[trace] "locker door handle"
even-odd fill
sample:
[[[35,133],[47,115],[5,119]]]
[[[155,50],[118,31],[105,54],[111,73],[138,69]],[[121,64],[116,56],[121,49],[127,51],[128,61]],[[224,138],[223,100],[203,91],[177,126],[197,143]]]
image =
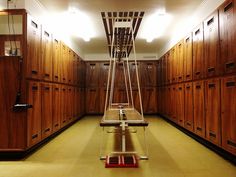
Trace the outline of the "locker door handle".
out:
[[[179,87],[179,90],[182,90],[182,87]]]
[[[60,88],[55,88],[56,91],[60,90],[58,89]]]
[[[190,89],[190,86],[186,86],[186,89]]]
[[[196,72],[195,75],[200,75],[200,72]]]
[[[45,90],[50,90],[50,87],[44,87]]]
[[[215,88],[215,84],[208,84],[208,87],[211,88]]]
[[[225,64],[227,69],[231,69],[235,68],[235,62],[230,62]]]
[[[191,126],[191,124],[189,123],[186,124],[189,126]]]
[[[38,74],[38,71],[34,70],[32,70],[31,73],[34,74]]]
[[[180,122],[183,122],[183,120],[180,120]]]
[[[182,76],[179,76],[179,79],[182,79]]]
[[[49,129],[51,128],[48,128],[43,132],[45,133],[51,130]]]
[[[233,80],[232,82],[228,82],[226,83],[226,87],[234,87],[235,86],[235,82]]]
[[[67,79],[63,78],[64,81]]]
[[[185,76],[188,77],[186,78],[190,77],[190,74],[189,74]]]
[[[58,79],[58,76],[55,76],[56,79]]]
[[[32,139],[34,139],[38,137],[38,134],[36,134],[32,136]]]
[[[33,27],[38,28],[38,27],[37,23],[32,20],[31,19],[31,24]]]
[[[65,123],[67,121],[65,120],[62,122]]]
[[[232,146],[236,148],[236,143],[229,140],[228,139],[227,144]]]
[[[224,7],[224,12],[226,12],[233,7],[233,2],[232,1]]]
[[[197,35],[200,31],[200,30],[199,28],[196,32],[195,30],[195,35]]]
[[[210,131],[209,136],[216,138],[216,134],[215,134],[211,132]]]
[[[48,38],[50,36],[48,32],[44,31],[44,36],[45,34]]]
[[[208,72],[214,72],[215,70],[215,68],[213,67],[209,68],[208,67]]]
[[[202,131],[202,128],[198,127],[197,128],[198,131]]]
[[[214,22],[214,17],[211,18],[211,19],[207,21],[207,24],[208,26]]]
[[[201,89],[201,85],[197,85],[196,88],[197,89]]]
[[[38,86],[32,86],[32,90],[38,90]]]
[[[45,74],[45,77],[50,77],[50,74]]]

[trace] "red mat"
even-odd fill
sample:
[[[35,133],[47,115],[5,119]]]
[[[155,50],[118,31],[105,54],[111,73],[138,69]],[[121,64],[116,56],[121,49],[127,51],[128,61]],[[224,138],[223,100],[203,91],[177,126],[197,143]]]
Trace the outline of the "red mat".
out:
[[[114,168],[118,167],[119,169],[119,167],[124,168],[136,168],[138,167],[138,163],[137,159],[135,155],[115,155],[113,156],[107,156],[106,158],[105,167],[108,168]]]

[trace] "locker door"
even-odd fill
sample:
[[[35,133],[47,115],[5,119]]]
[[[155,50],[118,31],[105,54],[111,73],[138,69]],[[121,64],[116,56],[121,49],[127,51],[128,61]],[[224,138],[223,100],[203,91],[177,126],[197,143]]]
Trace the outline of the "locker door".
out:
[[[77,118],[80,118],[81,114],[81,108],[80,101],[81,103],[80,98],[81,100],[80,92],[80,88],[76,87],[78,88],[74,88],[76,89],[76,112]]]
[[[80,88],[80,106],[81,116],[83,116],[84,115],[86,110],[85,107],[86,102],[85,97],[86,91],[85,93],[85,88]]]
[[[98,88],[88,88],[86,91],[86,113],[90,114],[94,114],[99,112],[99,107],[100,103],[99,100],[100,102],[99,97],[99,92]]]
[[[177,120],[179,125],[184,126],[184,86],[183,84],[179,84],[177,87],[177,95],[176,102],[177,100],[176,106],[177,104]]]
[[[61,81],[60,74],[61,63],[60,54],[60,41],[56,38],[54,38],[53,41],[53,81],[56,82],[57,82]]]
[[[115,88],[114,91],[113,99],[113,103],[127,103],[128,102],[126,89],[124,88]]]
[[[61,75],[61,79],[63,80],[60,80],[64,83],[67,83],[68,81],[67,65],[69,63],[67,63],[69,55],[68,49],[66,45],[65,44],[61,42],[61,69],[60,67],[61,73],[60,71]]]
[[[60,85],[57,84],[53,86],[53,114],[52,126],[53,132],[55,132],[59,130],[60,129],[61,111],[60,113],[61,109],[61,89]]]
[[[179,105],[176,104],[177,100],[176,98],[177,94],[176,90],[177,91],[176,85],[173,85],[171,88],[171,119],[175,122],[177,122],[177,108],[178,110],[177,106]]]
[[[192,54],[192,33],[190,33],[184,40],[184,63],[185,75],[184,79],[187,81],[191,81],[192,79],[193,66],[192,63],[193,65]]]
[[[47,83],[43,83],[41,86],[42,92],[42,125],[42,137],[43,139],[47,137],[52,134],[52,114],[53,116],[52,107],[52,97],[53,99],[52,85]]]
[[[176,83],[176,68],[177,70],[176,65],[176,60],[177,62],[176,53],[176,46],[174,46],[171,50],[171,55],[170,53],[171,57],[170,64],[171,69],[170,73],[171,79],[171,83]]]
[[[202,81],[198,81],[193,83],[193,95],[194,115],[194,132],[198,135],[204,138],[205,136],[205,115],[204,98],[204,82]]]
[[[99,82],[100,87],[105,87],[107,86],[107,82],[109,70],[109,64],[110,66],[109,62],[102,62],[100,65],[100,69],[101,67],[100,72],[100,79],[99,77],[100,84]]]
[[[193,78],[196,79],[200,79],[204,77],[204,56],[203,39],[203,24],[200,24],[193,32]]]
[[[204,50],[205,66],[205,72],[207,77],[215,76],[219,75],[219,39],[218,20],[218,11],[215,11],[214,13],[207,18],[204,22]]]
[[[171,51],[167,52],[166,56],[167,64],[167,75],[166,73],[167,77],[167,84],[170,84],[171,82],[171,59],[170,52]]]
[[[161,66],[163,58],[164,57],[160,58],[161,59],[157,60],[157,86],[160,86],[161,84],[162,74],[162,70]]]
[[[191,83],[186,83],[185,86],[185,118],[184,122],[185,122],[184,124],[185,128],[191,131],[193,131],[193,92],[192,83],[190,82]]]
[[[125,81],[124,72],[123,63],[117,63],[116,68],[115,79],[115,83],[114,85],[116,85],[113,87],[118,88],[125,88]]]
[[[73,118],[73,87],[69,86],[67,88],[67,119],[68,123],[72,122]]]
[[[77,106],[78,108],[77,103],[77,95],[76,88],[74,87],[72,87],[72,99],[73,103],[72,101],[73,105],[70,105],[73,107],[72,114],[72,119],[75,120],[77,119]]]
[[[69,57],[66,59],[68,59],[67,62],[67,69],[68,79],[68,83],[71,84],[73,83],[73,67],[74,53],[69,47],[68,49],[69,53]]]
[[[222,69],[224,73],[235,73],[236,71],[236,49],[235,51],[236,45],[236,27],[235,29],[236,21],[236,7],[235,0],[227,0],[220,6],[219,10],[220,38],[220,49],[221,53],[220,57],[221,61]]]
[[[66,125],[67,121],[67,90],[66,86],[62,86],[61,97],[61,102],[60,106],[61,110],[61,127],[64,127]]]
[[[52,81],[52,61],[53,63],[52,56],[52,34],[48,31],[45,29],[43,29],[42,32],[42,76],[43,80],[50,81]]]
[[[162,60],[162,68],[163,66],[162,75],[162,85],[167,84],[168,79],[167,76],[168,78],[167,71],[167,57],[169,56],[165,55]]]
[[[152,114],[157,113],[157,99],[156,88],[152,87],[148,87],[150,88],[144,88],[143,97],[142,96],[143,100],[143,107],[144,113],[148,114]],[[136,96],[138,97],[138,95]],[[136,98],[138,99],[140,98]]]
[[[28,17],[27,32],[27,59],[26,63],[27,69],[27,77],[36,79],[40,79],[41,75],[41,67],[42,63],[41,62],[41,25],[36,21],[29,16],[26,17]]]
[[[129,66],[130,68],[130,72],[131,84],[132,88],[137,88],[137,82],[136,69],[135,62],[130,62]],[[141,63],[139,62],[137,62],[137,66],[139,74],[139,77],[141,77],[140,71],[141,67],[140,68]],[[140,80],[142,78],[139,78],[139,82]],[[142,84],[141,81],[140,84]]]
[[[157,74],[156,67],[156,63],[154,62],[142,62],[141,74],[142,80],[142,86],[145,87],[155,87],[156,85],[157,77],[156,79]]]
[[[86,86],[89,87],[97,87],[98,85],[99,78],[98,80],[99,72],[99,67],[98,63],[94,62],[90,62],[92,63],[87,63],[86,66]]]
[[[177,72],[177,76],[178,82],[182,82],[184,79],[184,74],[185,76],[184,69],[184,58],[183,45],[183,41],[179,42],[177,46],[178,50],[177,49],[178,55],[177,53],[178,57],[177,56],[178,60],[178,62],[177,69],[178,67]]]
[[[27,129],[28,135],[27,140],[28,138],[27,145],[29,147],[30,147],[41,141],[41,91],[40,82],[30,81],[28,83],[28,101],[26,101],[34,107],[30,109],[28,109],[27,114]]]
[[[221,107],[222,111],[221,113],[222,123],[222,147],[234,154],[236,154],[236,108],[236,77],[234,76],[231,77],[227,77],[222,79],[222,83],[221,88],[222,88],[221,93],[221,97],[222,103]]]
[[[166,98],[165,96],[166,102],[166,107],[167,105],[166,110],[167,108],[166,113],[168,118],[171,118],[172,116],[172,96],[171,98],[172,94],[172,90],[170,86],[168,86],[166,90]]]
[[[77,61],[77,57],[76,53],[73,53],[73,55],[72,68],[71,67],[72,71],[72,84],[76,85],[77,84],[78,76],[77,72],[78,70]]]
[[[207,80],[205,83],[205,98],[206,118],[206,138],[213,143],[217,145],[221,145],[221,141],[220,124],[220,80],[218,79],[210,79],[212,80]]]

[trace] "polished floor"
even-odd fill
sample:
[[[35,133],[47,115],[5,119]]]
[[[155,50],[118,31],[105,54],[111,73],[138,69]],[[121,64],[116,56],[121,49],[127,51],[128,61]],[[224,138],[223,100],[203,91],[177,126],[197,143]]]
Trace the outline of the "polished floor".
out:
[[[236,177],[236,167],[202,145],[192,139],[160,118],[156,117],[146,117],[150,124],[147,133],[148,137],[149,153],[149,160],[145,160],[139,161],[139,168],[110,168],[108,169],[104,167],[104,161],[99,160],[99,150],[101,139],[101,129],[98,124],[101,117],[86,117],[81,120],[39,149],[27,158],[20,161],[0,161],[0,177],[95,177],[182,177]],[[129,142],[128,147],[138,151],[140,154],[143,153],[142,129],[136,129],[137,133],[132,133],[128,140]],[[103,149],[105,154],[115,148],[119,148],[119,137],[117,140],[113,133],[106,134]]]

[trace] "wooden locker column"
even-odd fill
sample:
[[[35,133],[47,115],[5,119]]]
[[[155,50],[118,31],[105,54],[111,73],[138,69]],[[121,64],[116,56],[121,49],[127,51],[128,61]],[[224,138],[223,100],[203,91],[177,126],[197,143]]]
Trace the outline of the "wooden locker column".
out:
[[[116,80],[115,78],[114,88],[125,88],[125,80],[123,67],[123,63],[117,63],[116,65],[116,69],[115,76]]]
[[[86,63],[86,87],[98,87],[99,83],[99,78],[98,80],[99,74],[99,64],[96,62],[90,62]]]
[[[61,69],[60,67],[61,73],[60,71],[61,75],[61,82],[66,83],[68,82],[68,75],[67,71],[68,61],[67,63],[69,55],[69,54],[67,46],[63,43],[61,41],[61,50],[60,48],[61,56]]]
[[[53,94],[52,85],[47,83],[42,83],[41,87],[42,97],[42,130],[42,139],[47,137],[52,134],[52,114],[53,116],[52,107],[52,99]]]
[[[167,60],[168,58],[167,57],[169,56],[165,55],[164,56],[162,60],[162,68],[163,66],[162,73],[162,80],[161,78],[162,82],[162,85],[164,85],[168,83],[168,76],[167,71],[168,73],[167,68],[168,66],[167,63],[168,65]]]
[[[156,77],[157,75],[156,62],[153,62],[150,61],[146,62],[140,62],[142,63],[141,68],[141,75],[142,79],[141,84],[143,87],[155,87],[157,85],[156,81],[157,81]]]
[[[61,76],[60,72],[61,64],[60,49],[60,41],[56,38],[54,36],[53,41],[53,58],[52,56],[53,62],[53,81],[55,82],[59,82],[61,81],[61,77],[59,76]]]
[[[64,127],[66,125],[67,121],[67,90],[66,86],[63,85],[62,87],[61,98],[61,102],[60,106],[61,110],[61,127]]]
[[[99,97],[99,89],[97,88],[87,88],[86,91],[86,113],[91,114],[95,114],[99,112],[99,107],[100,103],[99,100],[100,102]]]
[[[166,102],[166,107],[167,105],[166,110],[166,114],[169,119],[171,118],[172,114],[172,104],[171,99],[172,91],[171,86],[168,86],[166,89],[166,98],[165,96]]]
[[[61,117],[61,91],[62,93],[61,88],[61,86],[57,84],[53,85],[53,102],[52,100],[53,104],[53,119],[52,126],[53,132],[55,132],[60,129],[61,125],[60,127],[61,121],[60,123]]]
[[[218,76],[219,74],[219,38],[218,19],[218,10],[217,10],[204,21],[204,50],[205,68],[205,72],[207,77]]]
[[[194,132],[198,135],[204,138],[205,136],[205,108],[204,101],[205,103],[204,96],[204,81],[198,81],[193,83],[193,94],[194,116]]]
[[[177,119],[177,103],[176,105],[177,99],[176,101],[177,91],[176,93],[177,89],[177,85],[172,85],[171,88],[171,93],[170,98],[171,104],[170,102],[171,108],[171,118],[174,122],[178,122]]]
[[[165,58],[166,58],[167,62],[166,60],[167,64],[167,75],[166,73],[167,77],[167,84],[170,84],[171,82],[171,74],[172,70],[171,65],[171,57],[170,53],[172,52],[168,51]]]
[[[160,86],[162,83],[161,79],[162,81],[162,70],[161,66],[163,58],[164,57],[160,58],[161,59],[157,60],[157,86]]]
[[[42,63],[41,58],[41,26],[37,21],[33,19],[28,15],[27,18],[27,56],[26,65],[27,69],[26,70],[28,79],[29,78],[40,79],[41,75],[41,67]]]
[[[48,81],[52,81],[52,66],[53,62],[52,57],[52,34],[50,32],[43,28],[42,33],[42,79]]]
[[[109,62],[104,62],[100,63],[100,73],[99,82],[100,80],[99,86],[102,87],[106,87],[107,85],[107,81],[109,69],[109,64],[110,66]],[[104,111],[103,109],[102,113]]]
[[[222,132],[222,147],[224,148],[235,155],[236,155],[236,108],[236,77],[234,76],[230,76],[232,77],[227,77],[222,79],[221,90],[221,99],[222,101],[221,108]]]
[[[171,79],[171,83],[176,83],[176,69],[177,71],[176,64],[177,60],[176,55],[176,46],[175,46],[171,49],[170,58],[170,65],[171,69],[170,73]]]
[[[178,61],[177,66],[177,76],[178,82],[180,82],[184,81],[185,70],[184,69],[184,55],[183,40],[181,40],[177,45],[177,57]]]
[[[220,123],[221,125],[220,118],[220,79],[210,79],[212,80],[207,80],[205,83],[205,103],[206,127],[206,138],[211,142],[217,145],[221,145],[221,138]]]
[[[143,95],[142,93],[143,99],[143,107],[144,113],[148,114],[152,114],[157,113],[157,99],[156,88],[154,87],[146,87],[144,88],[143,89]],[[135,100],[136,102],[134,103],[138,106],[140,105],[138,104],[137,103],[138,95],[138,91],[137,91]]]
[[[185,128],[191,131],[193,131],[193,123],[194,125],[193,120],[193,90],[192,85],[193,85],[191,81],[190,83],[186,83],[185,86],[185,125],[184,123]]]
[[[193,78],[196,79],[200,79],[204,77],[204,56],[203,39],[203,24],[200,24],[193,32]]]
[[[68,83],[71,84],[73,83],[73,66],[74,52],[70,49],[68,47],[69,54],[67,60],[67,67],[66,67],[68,78]]]
[[[27,103],[32,105],[34,107],[27,111],[27,146],[30,147],[37,143],[41,141],[41,89],[40,82],[30,81],[28,83],[28,94]]]
[[[236,45],[236,1],[234,0],[227,0],[220,6],[219,10],[220,38],[220,45],[221,57],[220,55],[222,69],[224,74],[231,73],[235,73],[236,71],[236,49],[235,51]]]
[[[192,33],[190,33],[184,40],[184,71],[185,75],[184,77],[185,81],[190,81],[192,80],[193,64],[192,47]]]
[[[135,88],[136,90],[137,86],[137,82],[136,71],[135,67],[136,69],[135,62],[130,62],[129,66],[130,68],[130,74],[131,84],[132,88]],[[138,72],[139,70],[139,74],[140,76],[140,72],[141,66],[140,68],[141,62],[137,62]],[[141,84],[139,85],[142,85],[142,83],[140,82]],[[140,77],[139,80],[140,81]]]
[[[177,110],[177,121],[179,125],[184,126],[184,84],[178,84],[176,90],[177,88],[177,93],[176,97],[177,96],[176,100]]]
[[[67,124],[68,123],[72,122],[73,118],[73,87],[69,86],[67,88],[67,103],[66,101],[67,105],[67,115],[66,113],[67,117],[67,122],[68,120]]]

